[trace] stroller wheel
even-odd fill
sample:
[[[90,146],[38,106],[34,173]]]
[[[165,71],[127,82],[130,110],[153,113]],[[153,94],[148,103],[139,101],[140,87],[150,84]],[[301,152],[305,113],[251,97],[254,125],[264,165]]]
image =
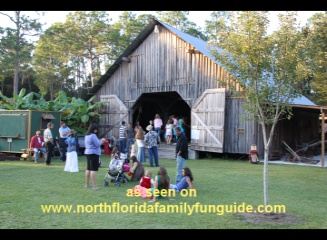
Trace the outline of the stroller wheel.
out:
[[[108,186],[109,186],[108,182],[104,180],[102,183],[102,185],[103,187]]]
[[[115,187],[120,187],[121,183],[120,185],[120,182],[116,182],[115,185]]]
[[[123,179],[123,183],[127,183],[128,181],[128,179]]]

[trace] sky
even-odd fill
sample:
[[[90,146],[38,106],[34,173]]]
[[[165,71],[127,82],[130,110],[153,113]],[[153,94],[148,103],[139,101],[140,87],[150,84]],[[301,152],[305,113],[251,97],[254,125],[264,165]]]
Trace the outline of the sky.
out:
[[[40,18],[40,22],[47,23],[43,29],[48,28],[52,24],[56,22],[65,22],[66,16],[70,11],[47,11],[44,16]],[[203,29],[205,25],[205,20],[210,20],[210,15],[212,11],[190,11],[188,17],[189,20],[195,23]],[[302,27],[306,23],[308,18],[312,16],[315,13],[319,12],[323,13],[325,11],[298,11],[298,20]],[[278,20],[277,15],[280,13],[286,13],[282,11],[270,11],[270,25],[269,32],[273,31],[278,29]],[[118,16],[124,11],[109,11],[109,17],[111,17],[113,21],[111,23],[118,21]],[[0,14],[0,27],[6,27],[10,26],[10,21],[8,21],[6,17]],[[144,14],[151,14],[156,15],[156,11],[131,11],[137,15]],[[37,16],[34,11],[23,11],[23,14],[29,15],[34,18]],[[11,10],[6,13],[13,13]],[[6,11],[0,11],[1,13]]]

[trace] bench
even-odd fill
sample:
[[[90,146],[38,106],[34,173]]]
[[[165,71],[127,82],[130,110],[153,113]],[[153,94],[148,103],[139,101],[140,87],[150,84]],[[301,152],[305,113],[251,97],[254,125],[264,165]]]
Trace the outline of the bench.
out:
[[[28,149],[26,148],[21,150],[24,152],[22,153],[21,158],[23,158],[26,162],[26,160],[30,161],[34,161],[34,150],[32,149]],[[39,158],[44,157],[42,152],[39,151]]]

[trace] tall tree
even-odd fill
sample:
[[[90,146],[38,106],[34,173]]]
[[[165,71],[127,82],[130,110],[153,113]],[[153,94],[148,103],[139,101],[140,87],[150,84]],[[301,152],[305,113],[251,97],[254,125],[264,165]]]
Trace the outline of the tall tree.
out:
[[[65,80],[69,77],[71,70],[69,66],[69,43],[65,39],[65,35],[66,29],[64,24],[60,23],[54,23],[51,27],[47,29],[43,35],[41,35],[39,40],[37,43],[35,51],[33,58],[33,65],[37,72],[37,82],[39,83],[39,87],[42,92],[48,92],[51,101],[56,97],[56,93],[63,88],[61,86],[65,84]]]
[[[242,94],[246,101],[244,107],[247,111],[251,119],[256,121],[260,124],[262,128],[264,147],[264,204],[269,205],[268,182],[268,160],[269,148],[273,139],[275,127],[278,121],[282,119],[291,117],[291,103],[295,98],[299,96],[299,92],[294,88],[300,80],[307,77],[308,72],[304,65],[305,60],[303,54],[305,47],[305,42],[302,34],[298,32],[296,25],[296,12],[288,12],[284,15],[279,15],[280,29],[269,36],[267,34],[267,28],[269,24],[267,12],[248,11],[244,12],[232,12],[220,14],[216,30],[217,37],[213,37],[210,43],[213,55],[232,76],[240,83],[244,90]]]
[[[32,19],[28,16],[21,14],[21,11],[15,11],[13,16],[6,12],[0,12],[3,15],[7,17],[15,26],[15,28],[8,28],[0,30],[0,32],[5,34],[1,40],[1,44],[0,48],[7,54],[9,55],[14,63],[14,74],[13,93],[18,94],[19,73],[21,64],[25,62],[29,62],[31,59],[31,54],[33,49],[33,45],[32,40],[27,37],[32,37],[37,36],[41,33],[42,29],[42,24],[38,22],[38,19]]]
[[[308,38],[308,46],[306,54],[309,56],[307,61],[312,71],[312,73],[309,84],[309,89],[312,90],[311,93],[315,102],[322,105],[327,105],[327,92],[326,88],[327,82],[327,12],[313,15],[309,20],[308,24],[303,30],[304,35]]]
[[[208,39],[204,32],[203,33],[201,28],[197,26],[194,22],[189,21],[189,20],[187,16],[189,15],[189,11],[155,11],[158,15],[158,19],[166,23],[179,30],[189,34],[196,37],[200,38],[206,41]]]
[[[108,42],[108,34],[111,28],[110,22],[111,20],[107,12],[103,11],[96,11],[84,12],[79,11],[68,14],[65,24],[67,27],[66,36],[68,36],[72,44],[70,52],[72,55],[79,56],[87,60],[87,64],[84,65],[88,67],[88,74],[91,81],[92,86],[94,86],[96,78],[101,76],[101,65],[105,56],[110,52],[110,45]]]

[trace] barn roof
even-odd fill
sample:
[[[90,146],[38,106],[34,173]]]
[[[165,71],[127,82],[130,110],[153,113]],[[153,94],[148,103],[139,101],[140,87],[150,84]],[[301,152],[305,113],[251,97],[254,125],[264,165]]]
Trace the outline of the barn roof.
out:
[[[207,46],[207,42],[201,39],[181,31],[167,24],[156,19],[153,19],[139,34],[125,50],[118,58],[111,67],[107,70],[105,74],[101,76],[94,86],[91,88],[86,100],[90,99],[113,74],[119,67],[122,62],[124,58],[128,58],[128,56],[132,54],[141,44],[153,31],[156,25],[158,24],[165,28],[186,42],[190,44],[197,50],[209,58],[216,63],[221,66],[221,65],[211,54]],[[302,96],[293,100],[291,103],[295,105],[318,106],[310,100],[306,96]]]

